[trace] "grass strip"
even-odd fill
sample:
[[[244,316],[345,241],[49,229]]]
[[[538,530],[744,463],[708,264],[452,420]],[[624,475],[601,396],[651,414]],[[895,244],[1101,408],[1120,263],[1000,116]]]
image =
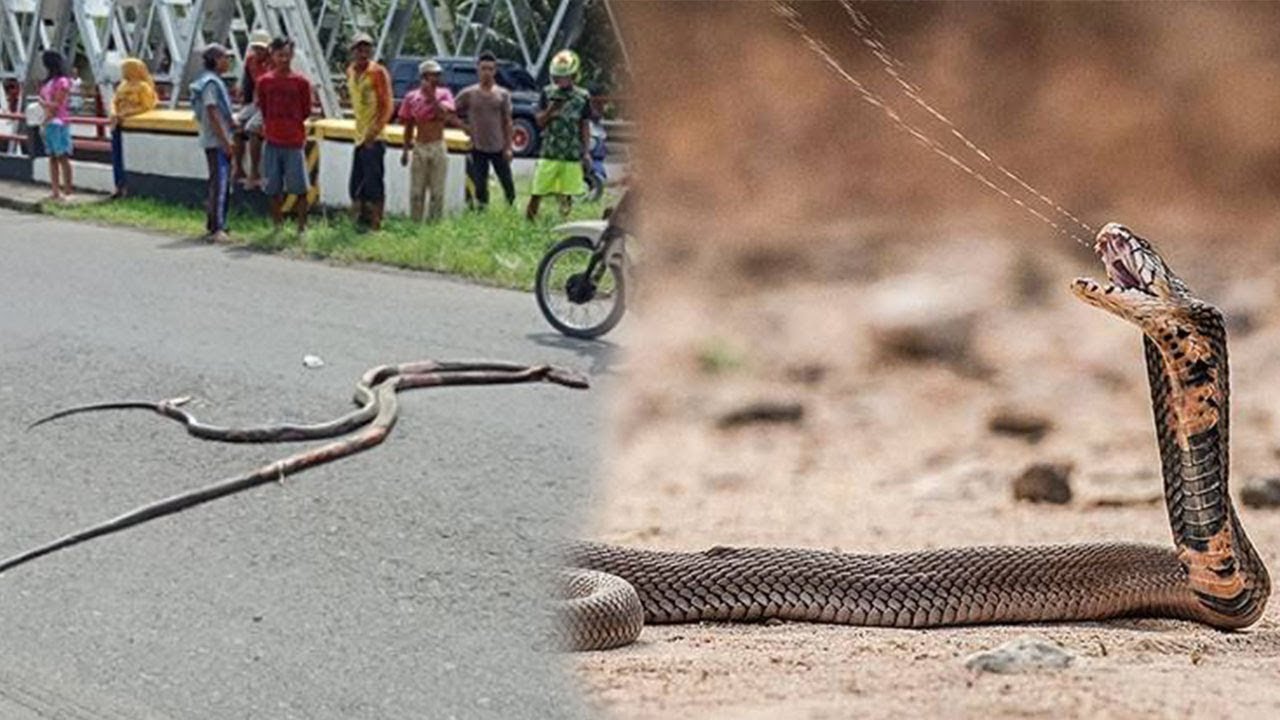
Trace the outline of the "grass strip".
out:
[[[344,212],[320,212],[312,216],[307,232],[299,237],[288,217],[283,230],[275,231],[267,217],[238,212],[229,217],[232,243],[264,251],[353,263],[373,263],[402,268],[440,272],[486,284],[531,291],[537,264],[548,247],[559,238],[551,229],[561,221],[555,201],[545,202],[539,220],[531,223],[523,217],[523,201],[510,209],[499,201],[483,212],[471,211],[450,215],[435,223],[417,223],[402,217],[387,217],[380,232],[361,232]],[[203,209],[147,198],[128,198],[123,200],[65,205],[44,203],[43,212],[62,218],[145,229],[184,237],[203,237],[205,217]],[[609,198],[600,203],[575,203],[570,219],[599,218]]]

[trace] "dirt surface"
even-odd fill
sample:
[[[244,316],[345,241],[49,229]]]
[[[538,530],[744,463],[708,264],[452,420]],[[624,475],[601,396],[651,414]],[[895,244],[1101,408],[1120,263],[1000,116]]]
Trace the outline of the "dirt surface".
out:
[[[592,536],[621,545],[697,551],[715,545],[775,545],[876,552],[982,544],[1031,544],[1110,539],[1170,543],[1138,331],[1073,299],[1065,288],[1070,277],[1097,272],[1074,254],[1029,262],[1012,246],[960,239],[938,242],[872,281],[792,282],[755,293],[710,296],[665,286],[631,328],[630,379],[617,399],[612,470]],[[1145,620],[1077,624],[908,631],[794,624],[649,627],[633,647],[574,658],[588,699],[618,717],[846,717],[850,716],[1273,717],[1280,712],[1280,614],[1274,604],[1259,625],[1230,635],[1185,622]],[[1208,295],[1233,310],[1233,473],[1236,495],[1244,478],[1280,472],[1273,389],[1280,381],[1280,314],[1275,299],[1280,274],[1265,267]],[[926,287],[945,288],[961,281],[973,320],[969,339],[936,358],[904,359],[883,341],[885,295],[921,294],[922,272]],[[1070,669],[1015,676],[978,675],[964,668],[964,656],[1027,634],[1054,640],[1079,656]],[[1064,506],[1014,501],[1011,483],[1031,462],[1070,462],[1073,499]],[[1241,509],[1244,524],[1270,567],[1280,562],[1280,510]],[[801,420],[722,427],[722,417],[759,403],[800,405]],[[1014,411],[1052,425],[1038,442],[989,430],[990,418]],[[1199,264],[1177,254],[1193,287],[1205,286]],[[1043,288],[1027,297],[1018,288]]]
[[[650,194],[645,219],[643,294],[626,330],[627,378],[617,391],[606,475],[589,538],[638,547],[699,551],[715,545],[786,546],[877,552],[969,545],[1123,540],[1170,544],[1139,331],[1074,299],[1066,289],[1072,277],[1103,274],[1094,256],[910,141],[829,74],[757,4],[756,14],[703,3],[689,9],[640,2],[629,9],[631,22],[651,25],[634,50],[647,122],[640,154]],[[1274,37],[1252,29],[1258,8],[1116,8],[1102,25],[1080,7],[1045,11],[1005,5],[964,25],[964,3],[894,14],[901,6],[861,3],[926,91],[935,91],[984,147],[1068,205],[1093,228],[1118,219],[1151,239],[1195,291],[1227,312],[1231,334],[1232,495],[1249,479],[1279,474],[1280,247],[1267,186],[1280,130],[1228,129],[1218,117],[1190,127],[1185,110],[1243,120],[1280,110],[1269,94],[1238,95],[1226,109],[1203,98],[1228,86],[1207,73],[1229,55],[1256,68],[1275,65]],[[782,623],[648,627],[633,647],[572,658],[587,701],[614,718],[1041,717],[1280,717],[1280,607],[1245,632],[1223,633],[1185,622],[1153,620],[910,631]],[[1027,634],[1058,643],[1076,656],[1067,669],[998,676],[965,669],[965,657]],[[1073,496],[1066,505],[1014,501],[1012,483],[1031,463],[1066,463]],[[1240,508],[1244,526],[1273,573],[1280,569],[1280,510]],[[841,29],[830,6],[806,12],[829,40]],[[661,92],[680,71],[688,77],[684,95]],[[1175,85],[1184,93],[1181,106],[1160,92]],[[1252,170],[1230,159],[1256,150]]]

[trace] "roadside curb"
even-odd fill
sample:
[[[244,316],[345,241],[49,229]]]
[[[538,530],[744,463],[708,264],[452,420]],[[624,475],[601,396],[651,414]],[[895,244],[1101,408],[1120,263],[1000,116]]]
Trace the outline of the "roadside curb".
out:
[[[45,205],[48,199],[42,194],[35,198],[36,193],[14,192],[15,187],[26,187],[26,184],[10,183],[0,183],[0,208],[32,214],[49,214],[46,210]],[[109,195],[88,191],[80,191],[69,205],[97,204],[109,200]]]
[[[42,205],[40,201],[34,201],[0,195],[0,208],[3,208],[26,213],[39,214],[43,214]]]

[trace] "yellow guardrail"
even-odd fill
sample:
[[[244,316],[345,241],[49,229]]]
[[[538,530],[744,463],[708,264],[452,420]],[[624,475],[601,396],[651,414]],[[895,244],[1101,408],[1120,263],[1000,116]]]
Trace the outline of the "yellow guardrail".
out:
[[[192,110],[166,109],[158,109],[125,118],[121,122],[127,130],[196,134],[198,129]],[[311,138],[352,141],[355,137],[355,124],[353,118],[308,120],[308,134]],[[449,151],[463,152],[470,149],[470,137],[462,130],[450,128],[443,133]],[[399,125],[387,125],[382,134],[383,140],[396,147],[404,144],[404,128]]]
[[[135,130],[183,133],[194,134],[198,131],[193,112],[189,110],[156,109],[144,113],[122,118],[121,125],[127,129]]]
[[[324,139],[353,141],[355,137],[355,124],[353,119],[320,119],[310,121],[310,127]],[[466,151],[470,149],[470,143],[469,136],[462,130],[447,128],[444,133],[444,138],[449,151]],[[385,127],[381,138],[389,144],[397,146],[403,145],[404,139],[404,128],[400,125],[392,124]]]

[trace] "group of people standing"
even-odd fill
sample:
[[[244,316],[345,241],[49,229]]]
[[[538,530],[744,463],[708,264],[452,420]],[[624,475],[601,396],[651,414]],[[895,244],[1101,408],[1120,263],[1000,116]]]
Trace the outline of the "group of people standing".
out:
[[[410,217],[416,221],[439,219],[443,214],[449,161],[444,129],[451,126],[465,128],[472,144],[467,166],[475,191],[475,201],[482,209],[489,203],[488,180],[491,166],[502,187],[508,204],[515,203],[515,190],[510,166],[513,154],[512,100],[509,91],[496,84],[497,58],[486,51],[477,58],[478,83],[463,89],[456,98],[443,80],[443,66],[429,58],[418,66],[419,86],[408,92],[401,102],[397,118],[405,127],[400,163],[410,171]],[[369,210],[371,228],[378,228],[385,204],[385,144],[378,138],[391,113],[391,82],[386,68],[371,59],[374,41],[365,33],[353,38],[351,66],[347,70],[348,88],[355,116],[357,145],[349,189],[358,216],[363,206]]]
[[[295,196],[293,209],[300,233],[306,229],[308,180],[305,161],[306,123],[312,108],[311,81],[292,69],[293,42],[282,38],[271,40],[256,33],[251,39],[241,88],[245,107],[238,116],[231,113],[230,96],[222,79],[228,69],[229,56],[225,48],[214,44],[204,49],[205,72],[192,84],[192,97],[200,127],[200,140],[208,159],[209,185],[207,228],[214,241],[226,238],[226,201],[232,180],[241,179],[248,188],[260,187],[271,199],[272,218],[278,226],[283,223],[282,208],[286,196]],[[458,123],[459,101],[477,103],[469,127],[486,139],[501,138],[497,154],[504,159],[497,168],[511,203],[515,196],[509,168],[511,137],[509,93],[491,83],[496,60],[491,56],[482,57],[479,64],[490,66],[489,79],[475,86],[477,100],[472,100],[469,87],[457,100],[441,81],[442,67],[431,59],[420,65],[421,84],[401,101],[398,119],[406,126],[401,163],[410,167],[411,216],[416,220],[437,219],[443,215],[448,156],[444,135],[445,126]],[[361,32],[352,39],[346,81],[354,117],[353,152],[348,189],[357,223],[374,231],[380,230],[385,212],[386,189],[385,174],[386,143],[382,135],[393,114],[394,100],[389,72],[372,58],[373,37]],[[499,116],[496,133],[488,99],[498,97],[498,108],[505,108],[505,128]],[[492,148],[488,143],[476,143],[476,153]]]
[[[233,58],[221,44],[206,45],[202,53],[203,70],[190,86],[190,97],[207,170],[206,227],[210,240],[226,241],[228,199],[234,182],[267,194],[274,224],[282,227],[287,197],[294,196],[292,210],[299,232],[306,231],[309,183],[305,154],[306,124],[314,106],[311,81],[293,68],[294,42],[256,30],[250,37],[240,88],[242,109],[236,112],[225,80]],[[405,127],[400,163],[410,169],[410,217],[419,221],[442,218],[449,159],[445,140],[445,127],[463,127],[472,139],[466,166],[478,207],[488,206],[490,169],[496,175],[508,204],[514,206],[512,97],[509,91],[497,84],[498,59],[487,51],[477,58],[478,82],[454,95],[443,81],[443,67],[433,59],[419,64],[420,84],[403,98],[396,117]],[[590,95],[574,83],[581,64],[576,54],[565,49],[553,58],[549,69],[554,82],[541,94],[536,121],[542,129],[542,152],[535,171],[527,217],[536,218],[543,195],[557,195],[566,214],[574,196],[585,191],[583,164],[589,162]],[[354,147],[348,189],[357,222],[371,230],[379,230],[386,210],[384,129],[392,119],[394,102],[388,69],[372,59],[374,40],[361,32],[352,39],[346,81],[355,121]],[[42,59],[49,75],[38,96],[44,112],[43,133],[55,199],[65,198],[71,191],[69,107],[70,81],[62,54],[47,51]],[[117,198],[127,194],[119,120],[155,108],[156,90],[144,63],[131,57],[122,64],[122,78],[112,102],[112,154]]]
[[[227,239],[227,204],[232,182],[242,179],[247,187],[261,188],[268,197],[272,220],[277,227],[283,226],[286,197],[293,196],[293,212],[299,233],[304,232],[307,225],[309,181],[305,158],[306,122],[312,112],[312,89],[310,80],[293,69],[294,43],[286,38],[271,39],[257,32],[251,38],[242,92],[246,99],[245,107],[238,115],[233,113],[230,93],[222,78],[230,68],[230,55],[222,45],[212,44],[203,49],[204,70],[191,85],[192,104],[198,124],[198,141],[205,154],[208,177],[206,229],[214,242]],[[243,149],[248,142],[250,159],[249,172],[245,174]]]
[[[52,199],[59,202],[69,200],[73,191],[73,172],[70,160],[73,154],[73,142],[70,120],[75,91],[66,58],[58,51],[45,51],[40,58],[47,75],[35,101],[40,110],[40,130],[45,153],[48,159]],[[114,189],[112,198],[124,197],[127,192],[120,119],[149,111],[157,105],[155,85],[145,64],[133,57],[123,60],[121,68],[122,79],[114,91],[109,112]]]

